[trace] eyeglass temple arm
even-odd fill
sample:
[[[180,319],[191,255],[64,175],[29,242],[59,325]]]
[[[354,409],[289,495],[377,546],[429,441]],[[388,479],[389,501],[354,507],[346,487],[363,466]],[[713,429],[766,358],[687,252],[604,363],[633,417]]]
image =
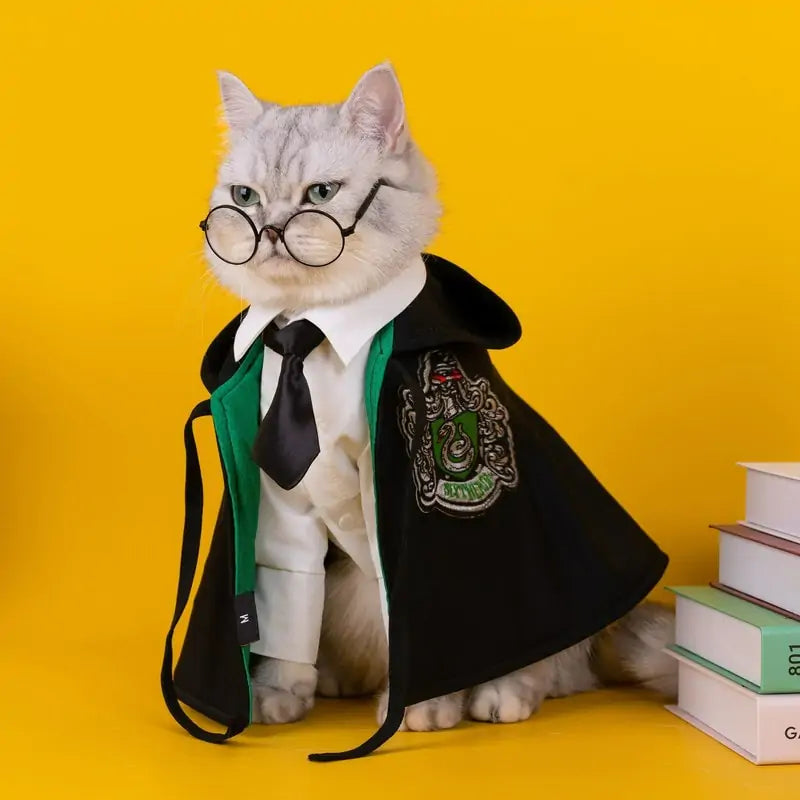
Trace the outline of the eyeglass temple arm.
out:
[[[343,235],[348,236],[354,232],[356,225],[365,214],[376,195],[380,187],[384,185],[388,185],[386,181],[380,178],[374,185],[362,204],[356,212],[355,215],[353,224],[348,228],[343,230]]]

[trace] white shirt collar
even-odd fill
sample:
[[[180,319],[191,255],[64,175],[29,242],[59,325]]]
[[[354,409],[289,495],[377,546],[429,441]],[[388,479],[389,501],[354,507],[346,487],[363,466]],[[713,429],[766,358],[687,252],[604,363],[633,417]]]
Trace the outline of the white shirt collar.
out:
[[[408,267],[386,284],[370,293],[343,304],[316,307],[303,312],[294,313],[288,318],[289,322],[302,318],[309,320],[322,330],[342,363],[346,366],[352,359],[376,333],[397,316],[413,301],[422,289],[426,280],[426,268],[421,257],[417,257]],[[269,324],[285,310],[281,305],[258,304],[250,307],[236,332],[233,346],[235,361],[240,361],[250,347]]]

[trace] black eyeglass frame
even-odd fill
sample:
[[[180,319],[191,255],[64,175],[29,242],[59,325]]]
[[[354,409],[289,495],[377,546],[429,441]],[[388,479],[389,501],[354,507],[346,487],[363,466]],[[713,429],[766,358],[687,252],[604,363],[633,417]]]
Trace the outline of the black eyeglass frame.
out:
[[[353,234],[357,224],[364,215],[373,201],[380,187],[389,185],[387,181],[379,179],[372,187],[369,193],[355,213],[354,221],[348,228],[343,228],[337,219],[330,214],[319,209],[301,209],[294,213],[287,219],[282,228],[272,225],[265,225],[259,230],[249,215],[238,206],[228,205],[214,206],[199,224],[200,229],[204,231],[206,241],[213,252],[225,262],[234,265],[243,265],[252,259],[256,254],[264,232],[270,230],[275,232],[291,257],[300,264],[312,268],[321,268],[329,265],[338,259],[344,250],[346,238]],[[327,262],[320,264],[309,264],[299,259],[293,254],[284,237],[284,232],[291,220],[302,214],[318,214],[331,220],[339,229],[341,233],[341,247],[337,254]],[[226,259],[215,250],[209,238],[208,231],[208,220],[213,213],[221,209],[233,210],[238,213],[247,221],[254,235],[254,246],[251,254],[244,261],[234,262]]]

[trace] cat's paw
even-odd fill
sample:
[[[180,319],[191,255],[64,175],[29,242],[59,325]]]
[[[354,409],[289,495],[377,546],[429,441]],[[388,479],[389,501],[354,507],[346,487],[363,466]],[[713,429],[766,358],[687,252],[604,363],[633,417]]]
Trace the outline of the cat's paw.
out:
[[[432,731],[449,729],[455,727],[464,717],[466,692],[458,692],[418,703],[407,708],[400,731]],[[379,698],[378,709],[378,721],[381,725],[386,717],[388,706],[388,692],[384,692]]]
[[[375,676],[367,676],[366,681],[363,675],[350,676],[346,674],[342,677],[323,665],[318,665],[318,679],[316,693],[319,697],[330,698],[355,698],[366,697],[374,694],[377,688],[375,684],[380,683],[380,679],[371,682],[367,679]]]
[[[301,696],[290,691],[275,689],[268,687],[254,687],[253,697],[254,709],[253,720],[265,724],[280,724],[296,722],[304,718],[313,705],[313,694],[308,697]]]
[[[469,715],[473,720],[496,723],[512,723],[527,720],[539,707],[545,694],[544,688],[537,675],[536,665],[478,686],[472,691],[468,706]]]
[[[263,660],[254,670],[252,678],[253,712],[253,721],[265,724],[283,724],[302,720],[313,706],[317,677],[316,669],[312,665],[269,659]]]
[[[318,679],[316,691],[317,695],[326,698],[343,698],[364,697],[374,692],[374,687],[370,688],[362,685],[364,681],[360,681],[358,677],[347,680],[349,676],[341,676],[324,664],[318,664]]]

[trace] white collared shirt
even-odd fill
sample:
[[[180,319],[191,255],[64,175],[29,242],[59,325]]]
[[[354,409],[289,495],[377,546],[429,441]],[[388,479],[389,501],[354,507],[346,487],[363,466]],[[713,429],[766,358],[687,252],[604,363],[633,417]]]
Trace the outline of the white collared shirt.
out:
[[[287,492],[261,471],[261,491],[256,542],[256,580],[255,595],[261,639],[250,647],[258,655],[311,664],[317,659],[324,600],[324,562],[329,539],[348,554],[364,573],[383,583],[377,546],[370,442],[364,400],[365,366],[373,337],[408,306],[424,286],[427,270],[419,257],[390,282],[370,294],[338,306],[317,307],[287,315],[281,306],[252,305],[236,333],[233,353],[238,362],[273,319],[288,323],[305,318],[321,329],[327,338],[304,360],[304,373],[309,385],[321,451],[298,486]],[[265,347],[261,383],[260,415],[265,415],[274,397],[282,361],[280,355]]]

